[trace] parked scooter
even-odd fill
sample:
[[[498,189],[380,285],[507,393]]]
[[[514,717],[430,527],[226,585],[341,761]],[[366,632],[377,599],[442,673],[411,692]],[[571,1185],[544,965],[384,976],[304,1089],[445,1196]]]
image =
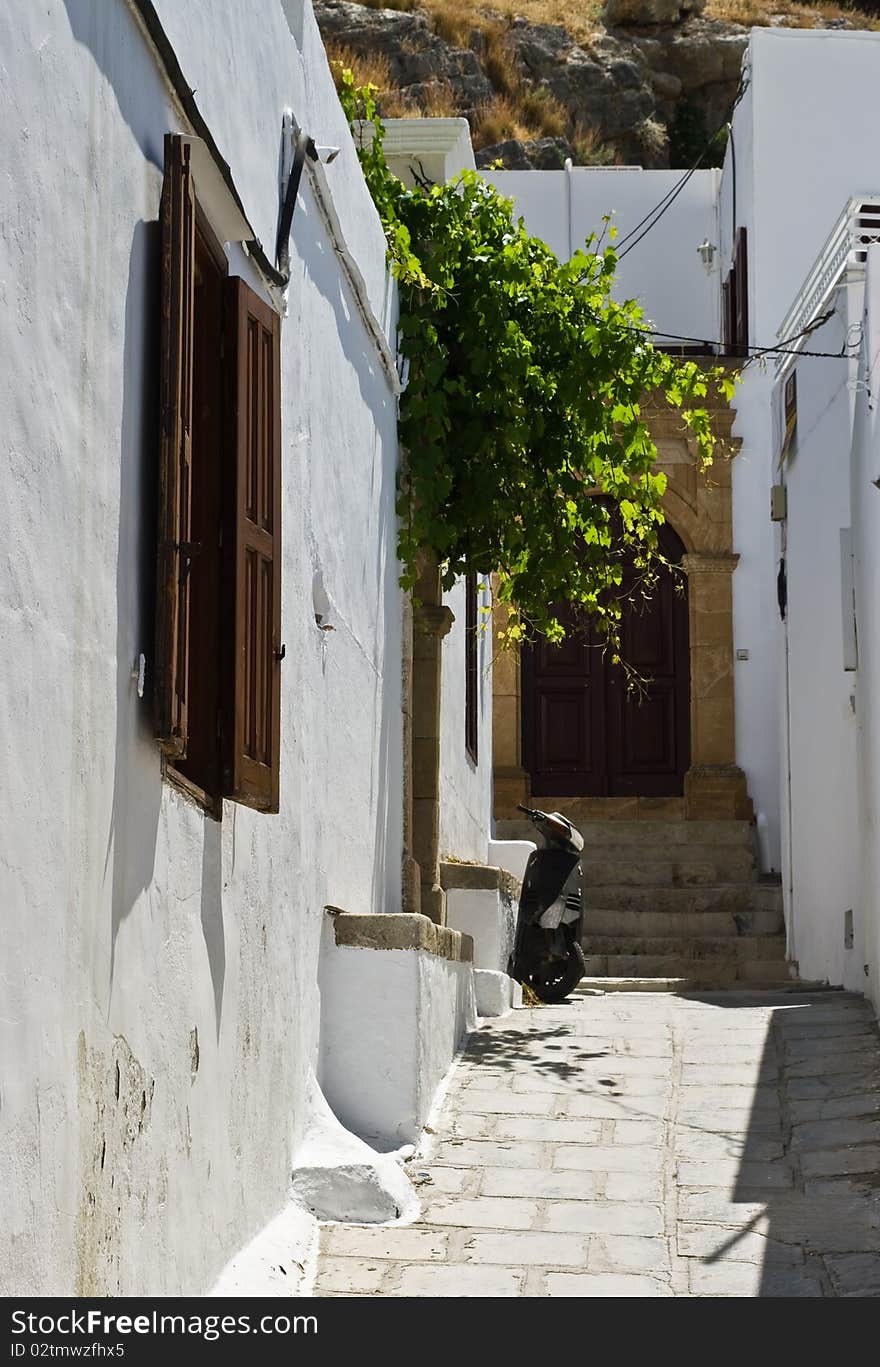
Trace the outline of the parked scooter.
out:
[[[580,858],[584,843],[581,835],[563,815],[519,806],[545,840],[545,845],[531,854],[527,862],[518,911],[515,945],[510,972],[512,977],[529,986],[542,1001],[549,1003],[561,1002],[573,991],[585,973],[585,961],[580,942],[583,916],[583,894]]]

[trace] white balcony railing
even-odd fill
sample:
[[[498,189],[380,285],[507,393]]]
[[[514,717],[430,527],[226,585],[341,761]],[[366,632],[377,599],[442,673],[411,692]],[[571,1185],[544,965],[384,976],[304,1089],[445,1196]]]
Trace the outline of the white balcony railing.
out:
[[[849,282],[863,277],[868,246],[880,243],[880,194],[865,194],[852,197],[835,224],[794,302],[777,331],[777,336],[788,352],[801,350],[809,340],[804,331],[826,311],[834,291],[841,281]],[[790,353],[776,356],[776,370],[780,371],[793,361]]]

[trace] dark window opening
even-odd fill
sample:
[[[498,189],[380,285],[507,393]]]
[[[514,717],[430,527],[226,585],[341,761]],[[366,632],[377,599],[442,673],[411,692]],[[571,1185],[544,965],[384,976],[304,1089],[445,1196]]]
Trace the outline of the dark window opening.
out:
[[[722,285],[722,317],[725,352],[729,356],[744,357],[749,353],[748,279],[747,252],[747,230],[739,227],[735,236],[733,263],[726,279]]]
[[[479,638],[478,585],[476,574],[467,574],[465,583],[466,601],[465,624],[465,738],[467,752],[476,764],[478,758],[479,712]]]

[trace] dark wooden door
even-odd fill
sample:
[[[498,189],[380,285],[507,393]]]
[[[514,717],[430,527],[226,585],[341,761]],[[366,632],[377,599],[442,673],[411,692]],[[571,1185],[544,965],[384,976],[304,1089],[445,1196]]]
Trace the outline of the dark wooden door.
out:
[[[625,670],[612,664],[594,630],[578,626],[570,609],[562,609],[560,619],[572,629],[559,647],[543,644],[523,650],[522,669],[523,753],[533,796],[677,796],[683,793],[683,779],[690,762],[689,632],[686,578],[665,571],[649,600],[640,596],[633,569],[626,569],[623,586],[631,592],[621,624],[622,656],[644,681],[634,690],[628,688]],[[671,527],[663,526],[662,549],[671,562],[679,562],[684,549]]]

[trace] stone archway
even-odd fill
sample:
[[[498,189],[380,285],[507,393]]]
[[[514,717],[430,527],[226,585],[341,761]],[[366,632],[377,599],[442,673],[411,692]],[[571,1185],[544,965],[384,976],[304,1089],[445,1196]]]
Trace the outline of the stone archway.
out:
[[[658,469],[668,476],[664,505],[668,520],[686,547],[682,565],[688,577],[690,644],[690,706],[691,762],[684,780],[683,798],[630,797],[624,798],[561,798],[553,805],[580,818],[669,816],[698,820],[752,817],[745,777],[735,759],[732,578],[739,557],[733,552],[731,467],[740,443],[730,435],[735,414],[723,400],[706,400],[718,444],[714,463],[705,473],[699,467],[695,442],[674,409],[652,396],[642,406],[658,449]],[[522,685],[520,661],[516,652],[500,652],[493,670],[495,818],[515,818],[517,803],[530,804],[530,778],[522,762]],[[497,608],[496,631],[503,627],[507,609]]]

